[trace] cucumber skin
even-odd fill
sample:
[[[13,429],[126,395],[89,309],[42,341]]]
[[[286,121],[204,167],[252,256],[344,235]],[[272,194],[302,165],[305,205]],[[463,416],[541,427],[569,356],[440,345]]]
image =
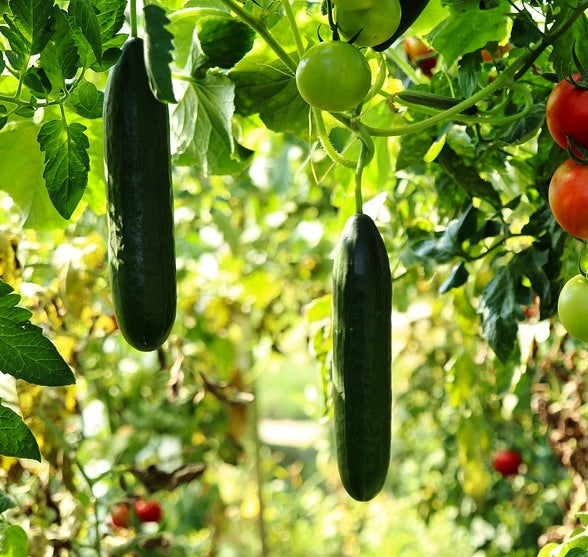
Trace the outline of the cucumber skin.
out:
[[[155,350],[166,340],[175,320],[176,306],[176,275],[173,221],[173,202],[168,108],[157,100],[150,89],[144,61],[143,40],[133,37],[123,45],[121,57],[110,72],[105,90],[103,127],[104,135],[104,154],[107,189],[107,209],[109,236],[109,262],[113,300],[118,326],[127,342],[136,349],[143,351]]]
[[[338,468],[343,485],[350,496],[359,501],[369,501],[380,491],[386,478],[390,457],[392,392],[391,383],[391,310],[392,288],[388,256],[381,236],[371,218],[364,214],[356,214],[348,219],[336,249],[333,271],[333,364],[332,368],[335,432]]]

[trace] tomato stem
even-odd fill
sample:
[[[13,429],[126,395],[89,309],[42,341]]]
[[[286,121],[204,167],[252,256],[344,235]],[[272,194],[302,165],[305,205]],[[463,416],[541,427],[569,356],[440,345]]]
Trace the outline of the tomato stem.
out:
[[[289,22],[292,34],[296,43],[297,51],[300,57],[304,54],[305,50],[302,40],[291,5],[289,0],[283,0],[283,4],[286,16]]]
[[[357,162],[346,158],[339,153],[333,146],[329,138],[321,111],[316,108],[312,108],[312,113],[315,123],[318,137],[326,153],[334,162],[348,168],[356,168],[358,163]]]
[[[291,57],[282,47],[269,31],[266,26],[254,17],[233,0],[219,0],[232,10],[244,23],[248,25],[262,37],[266,43],[293,73],[295,73],[297,67],[297,63]]]

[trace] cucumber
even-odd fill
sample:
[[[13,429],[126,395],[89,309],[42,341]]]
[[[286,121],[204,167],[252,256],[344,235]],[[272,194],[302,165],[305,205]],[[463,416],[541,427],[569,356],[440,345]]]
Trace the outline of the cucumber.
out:
[[[145,66],[142,39],[133,37],[123,45],[121,56],[110,72],[105,90],[103,123],[105,168],[107,187],[107,212],[109,235],[109,262],[113,302],[118,326],[127,342],[136,349],[143,351],[155,350],[167,339],[175,318],[176,308],[176,276],[173,219],[173,204],[168,107],[156,99],[150,88]]]
[[[335,251],[333,274],[333,357],[332,374],[336,451],[339,473],[344,487],[351,497],[359,501],[369,501],[380,491],[386,478],[390,458],[392,390],[391,385],[391,308],[392,288],[388,256],[381,236],[372,219],[367,215],[358,213],[348,219]]]

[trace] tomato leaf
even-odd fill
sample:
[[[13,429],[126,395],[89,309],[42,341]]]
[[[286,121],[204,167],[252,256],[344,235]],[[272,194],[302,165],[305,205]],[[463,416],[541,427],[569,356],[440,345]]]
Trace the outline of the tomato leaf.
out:
[[[0,431],[0,455],[32,459],[40,461],[41,457],[38,445],[33,434],[19,415],[12,410],[0,404],[0,420],[2,424]]]
[[[90,119],[102,118],[104,93],[98,90],[94,84],[82,79],[68,99],[68,107],[81,116]]]
[[[5,492],[0,491],[0,514],[4,512],[9,509],[17,507],[16,506],[16,504],[13,499],[8,496]]]
[[[146,67],[150,86],[156,98],[162,102],[171,103],[176,103],[171,75],[170,64],[172,62],[173,36],[166,28],[169,23],[166,13],[161,7],[152,4],[144,7],[146,39],[145,39]]]
[[[0,528],[0,555],[8,557],[27,557],[29,554],[29,541],[26,533],[19,525],[13,525],[3,524]]]
[[[439,288],[439,293],[443,294],[454,288],[456,288],[466,283],[469,275],[464,263],[460,262],[453,267],[449,276],[442,284]]]
[[[0,280],[0,371],[16,378],[24,380],[37,385],[58,386],[67,385],[75,383],[75,379],[71,370],[49,339],[42,334],[42,329],[30,323],[31,312],[24,308],[17,306],[20,300],[20,295],[13,293],[12,287]]]
[[[80,31],[90,46],[97,61],[100,61],[102,56],[102,45],[100,27],[97,15],[94,6],[90,0],[70,0],[68,8],[68,12],[72,17],[74,24]]]
[[[22,54],[32,55],[39,54],[44,48],[52,34],[51,23],[54,4],[53,0],[11,0],[10,5],[11,16],[4,14],[4,20],[8,25],[10,32],[4,34],[9,41],[13,49]]]
[[[307,133],[309,107],[299,94],[293,74],[282,62],[271,56],[265,51],[251,52],[241,60],[229,74],[235,85],[235,109],[238,114],[245,116],[258,114],[266,126],[273,131],[280,132]]]
[[[533,106],[528,114],[522,117],[512,124],[500,138],[503,143],[512,145],[524,143],[533,137],[543,124],[545,117],[545,103],[540,103]]]
[[[43,124],[38,135],[38,140],[41,150],[45,152],[44,169],[43,175],[49,195],[55,207],[64,218],[70,218],[81,198],[87,184],[89,167],[89,158],[88,154],[89,142],[84,132],[87,128],[79,123],[73,123],[66,126],[62,120],[52,120]]]

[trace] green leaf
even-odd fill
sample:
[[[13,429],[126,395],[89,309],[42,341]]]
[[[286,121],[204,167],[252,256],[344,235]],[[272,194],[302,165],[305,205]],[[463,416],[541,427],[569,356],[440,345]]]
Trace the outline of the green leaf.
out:
[[[524,143],[532,138],[542,126],[545,119],[545,104],[541,103],[533,106],[528,114],[520,118],[509,127],[504,134],[500,137],[500,141],[506,144],[520,144]]]
[[[9,509],[16,507],[16,503],[5,493],[1,491],[0,492],[0,514],[4,512]]]
[[[127,0],[95,0],[94,5],[98,12],[97,17],[101,35],[101,40],[103,47],[110,46],[125,22],[125,11],[127,4]],[[116,43],[120,45],[121,43]]]
[[[573,548],[562,554],[566,557],[588,557],[588,550],[580,548]]]
[[[500,206],[500,198],[493,186],[492,183],[480,177],[475,168],[466,164],[460,156],[450,147],[446,144],[441,151],[435,160],[456,184],[465,190],[470,197],[478,197],[487,200],[496,206]]]
[[[62,229],[67,223],[55,209],[50,199],[42,177],[43,165],[43,157],[37,141],[38,127],[31,122],[23,122],[14,126],[10,124],[0,134],[0,159],[2,163],[2,172],[0,172],[0,190],[7,192],[18,206],[21,212],[24,226],[38,230]]]
[[[30,323],[31,311],[15,305],[20,301],[20,296],[13,293],[12,287],[0,280],[0,371],[36,385],[57,386],[67,385],[75,383],[75,379],[70,368],[60,355],[54,345],[42,333],[42,329]]]
[[[32,55],[39,54],[43,49],[47,43],[52,33],[51,25],[52,17],[54,10],[54,4],[53,0],[10,0],[9,5],[12,16],[4,16],[5,21],[15,34],[20,36],[21,42],[19,47],[7,36],[13,48],[23,54]]]
[[[74,34],[67,17],[67,13],[62,10],[56,10],[53,26],[54,32],[49,42],[41,54],[39,61],[39,65],[43,68],[51,82],[53,91],[64,91],[66,86],[65,82],[74,77],[78,68],[79,58],[78,52],[74,40]]]
[[[530,305],[530,290],[522,285],[520,281],[520,275],[509,266],[499,268],[496,274],[483,290],[480,305],[480,312],[482,319],[482,334],[500,361],[506,363],[513,352],[517,340],[518,320],[523,318],[522,304]]]
[[[477,52],[472,52],[464,55],[459,62],[459,72],[457,76],[457,81],[462,94],[465,97],[470,97],[475,92],[478,82],[482,62],[481,57]]]
[[[456,10],[427,36],[433,48],[442,54],[448,66],[452,65],[455,60],[462,54],[472,52],[484,47],[489,41],[496,41],[501,42],[508,34],[509,21],[508,17],[509,7],[507,2],[502,1],[500,6],[493,9],[481,10],[478,2],[461,9]],[[476,30],[475,34],[472,29]]]
[[[100,26],[94,6],[90,0],[70,0],[68,12],[71,15],[76,27],[81,31],[91,48],[97,61],[101,62],[102,52],[102,42]]]
[[[8,119],[7,112],[7,107],[4,105],[0,105],[0,129],[1,131],[3,127],[4,128],[7,123]]]
[[[38,445],[33,434],[19,415],[12,410],[0,404],[0,423],[2,423],[2,428],[0,428],[0,454],[11,457],[32,459],[40,461],[41,457]]]
[[[439,293],[444,294],[450,290],[458,287],[466,283],[469,275],[464,263],[460,262],[454,266],[449,276],[443,283],[439,288]]]
[[[28,69],[24,75],[23,80],[24,85],[28,87],[35,95],[35,96],[44,98],[48,96],[51,91],[52,86],[44,70],[35,66],[33,66]]]
[[[146,68],[149,79],[150,86],[156,98],[162,102],[176,103],[171,75],[170,65],[172,61],[173,41],[173,34],[166,29],[169,21],[164,10],[158,6],[152,4],[144,7],[146,38],[145,42],[146,58]]]
[[[94,84],[83,79],[77,86],[69,98],[67,105],[75,112],[84,118],[93,119],[102,117],[104,93],[98,89]]]
[[[233,97],[234,92],[232,82],[225,76],[209,72],[204,79],[193,81],[187,84],[183,95],[172,113],[171,128],[174,139],[179,166],[193,166],[196,170],[208,173],[218,173],[231,158],[234,148],[232,129]]]
[[[266,126],[273,131],[282,132],[303,133],[308,131],[308,119],[309,107],[299,94],[293,74],[281,61],[271,56],[268,49],[251,52],[241,60],[229,74],[235,85],[235,109],[238,114],[246,116],[258,113]]]
[[[87,183],[89,167],[89,158],[88,154],[89,142],[84,132],[87,128],[78,122],[65,126],[63,120],[53,120],[43,124],[39,132],[38,139],[41,150],[45,152],[45,166],[43,174],[50,197],[58,212],[66,219],[70,218],[81,198]]]
[[[29,541],[26,533],[19,525],[7,525],[0,530],[0,557],[28,557],[29,553]]]

